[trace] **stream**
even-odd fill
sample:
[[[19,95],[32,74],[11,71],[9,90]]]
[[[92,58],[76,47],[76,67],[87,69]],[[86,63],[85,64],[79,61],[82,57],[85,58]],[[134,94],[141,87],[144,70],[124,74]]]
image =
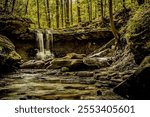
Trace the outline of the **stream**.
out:
[[[121,99],[123,98],[119,96],[114,93],[113,94],[112,88],[106,87],[100,88],[95,85],[96,81],[93,77],[80,77],[76,75],[75,76],[76,72],[65,72],[63,73],[58,70],[35,69],[34,69],[21,69],[16,72],[1,76],[0,85],[0,99],[6,99],[6,100],[10,99],[25,100],[29,99],[34,100],[40,99],[45,100],[47,99],[52,100],[56,100],[73,99],[78,100],[82,99],[83,100],[90,99],[94,100],[101,99]]]

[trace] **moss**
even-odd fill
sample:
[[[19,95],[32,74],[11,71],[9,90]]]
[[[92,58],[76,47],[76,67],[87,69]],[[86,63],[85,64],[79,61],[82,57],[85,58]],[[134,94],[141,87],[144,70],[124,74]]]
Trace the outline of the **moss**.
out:
[[[149,31],[150,27],[150,6],[143,6],[145,5],[141,6],[134,12],[136,13],[133,13],[133,17],[131,18],[127,24],[125,33],[124,37],[129,45],[130,45],[131,51],[134,53],[136,62],[138,64],[140,64],[144,57],[148,55],[149,55],[150,51],[150,41],[149,43],[150,35]]]
[[[68,72],[69,70],[69,68],[67,67],[62,67],[61,70],[61,72]]]
[[[21,60],[21,56],[15,51],[11,51],[9,55],[8,56],[9,59],[16,60]]]

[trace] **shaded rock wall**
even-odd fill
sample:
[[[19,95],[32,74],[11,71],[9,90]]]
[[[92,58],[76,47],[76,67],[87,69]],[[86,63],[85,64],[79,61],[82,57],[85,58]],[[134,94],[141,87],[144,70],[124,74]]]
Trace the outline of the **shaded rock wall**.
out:
[[[141,62],[144,58],[144,57],[149,55],[150,53],[150,6],[141,6],[135,13],[135,15],[131,18],[127,24],[125,37],[127,41],[130,46],[131,50],[135,56],[134,58],[135,58],[137,64],[140,64]]]
[[[21,57],[15,50],[15,46],[13,44],[7,37],[0,35],[0,72],[8,71],[13,69],[14,71],[14,68],[18,67],[20,60],[21,62]]]

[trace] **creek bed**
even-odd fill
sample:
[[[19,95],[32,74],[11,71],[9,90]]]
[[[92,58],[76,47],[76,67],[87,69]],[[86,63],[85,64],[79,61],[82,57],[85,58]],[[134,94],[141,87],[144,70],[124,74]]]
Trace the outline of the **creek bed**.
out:
[[[99,99],[124,99],[119,96],[113,93],[112,89],[107,87],[100,88],[95,85],[97,81],[92,77],[82,77],[76,76],[74,72],[64,73],[63,74],[58,70],[35,69],[21,69],[16,72],[1,76],[0,85],[0,90],[1,96],[0,94],[0,99],[4,99],[9,100],[7,99],[15,100],[13,99],[20,100],[25,100],[29,99],[34,100],[40,99],[39,100],[51,99],[49,100],[57,99],[59,100],[68,99],[78,100],[83,99],[81,100],[88,99],[96,100]]]

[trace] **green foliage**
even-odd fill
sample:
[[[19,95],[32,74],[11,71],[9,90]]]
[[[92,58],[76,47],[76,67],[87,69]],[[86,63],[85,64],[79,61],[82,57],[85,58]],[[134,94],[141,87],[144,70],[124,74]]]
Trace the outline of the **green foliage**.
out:
[[[32,28],[38,28],[37,9],[37,0],[29,0],[28,9],[27,15],[26,12],[25,14],[26,8],[27,0],[16,0],[15,9],[14,8],[14,13],[22,17],[30,18],[34,23],[32,26]],[[88,1],[90,0],[79,0],[80,4],[81,16],[82,24],[83,22],[87,22],[89,21],[88,6]],[[95,20],[100,20],[101,18],[100,0],[91,0],[92,2],[92,19]],[[45,28],[49,27],[47,25],[45,9],[45,0],[39,0],[40,14],[40,20],[41,28]],[[50,15],[52,28],[56,28],[56,0],[49,0],[50,8]],[[72,0],[73,4],[72,2],[73,25],[78,25],[78,19],[77,8],[77,4],[76,0]],[[123,8],[122,4],[122,0],[113,0],[113,11],[114,13],[119,11],[119,10]],[[110,16],[109,15],[108,0],[103,0],[104,17],[106,18]],[[125,5],[127,8],[130,7],[132,8],[132,10],[136,9],[137,5],[137,2],[135,2],[131,3],[131,0],[126,0],[126,4]],[[60,21],[60,23],[59,21],[60,26],[62,26],[61,21],[61,13],[60,4],[59,5],[59,12],[60,18],[59,16]],[[0,8],[3,7],[4,9],[4,4],[5,0],[2,0],[0,3]],[[64,21],[65,23],[65,13],[63,16]],[[61,27],[61,28],[65,28],[63,27]],[[71,11],[70,9],[69,12]],[[58,1],[60,2],[60,0]],[[70,14],[72,13],[68,13]],[[68,15],[70,16],[72,15]]]

